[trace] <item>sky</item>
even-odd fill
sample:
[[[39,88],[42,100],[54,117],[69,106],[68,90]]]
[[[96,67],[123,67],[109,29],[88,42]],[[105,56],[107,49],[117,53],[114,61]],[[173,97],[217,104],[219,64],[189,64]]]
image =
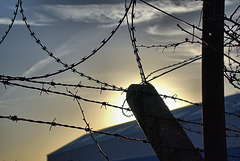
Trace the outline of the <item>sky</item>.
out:
[[[26,18],[36,36],[47,49],[63,62],[70,64],[76,63],[90,54],[106,40],[116,28],[125,13],[125,0],[90,0],[86,1],[80,0],[23,0],[22,4]],[[177,28],[177,24],[192,32],[192,28],[173,19],[137,0],[134,23],[136,40],[145,76],[156,70],[191,58],[201,54],[201,45],[185,43],[176,47],[160,48],[144,48],[139,46],[144,45],[148,46],[172,44],[184,41],[187,37],[191,41],[191,36]],[[0,161],[7,161],[15,160],[22,161],[46,161],[46,155],[86,133],[83,131],[60,127],[52,127],[50,132],[50,126],[25,122],[14,122],[4,119],[0,119]],[[86,127],[77,102],[70,97],[18,87],[0,85],[0,114],[5,116],[14,115],[20,117],[46,121],[54,121],[65,124]],[[131,41],[127,24],[125,19],[122,24],[107,43],[93,56],[76,67],[77,70],[93,78],[125,89],[132,84],[141,84],[141,78]],[[37,44],[22,20],[21,14],[19,11],[15,22],[9,33],[0,46],[0,74],[8,76],[21,76],[30,77],[42,75],[60,70],[64,67],[54,60]],[[162,76],[151,81],[160,94],[177,97],[194,102],[201,102],[201,59],[191,64]],[[111,107],[103,107],[99,104],[80,101],[87,121],[92,129],[97,130],[135,119],[134,117],[124,117],[122,110]],[[202,1],[186,0],[158,0],[149,2],[167,12],[197,26],[200,20]],[[126,92],[112,91],[102,91],[98,89],[92,89],[68,87],[51,87],[51,90],[65,92],[69,90],[73,93],[87,99],[122,106],[126,96]],[[97,83],[70,71],[69,71],[44,79],[38,81],[56,82],[70,84],[80,84],[88,86],[101,87],[101,84]],[[0,0],[0,35],[4,35],[11,21],[17,0]],[[170,109],[179,108],[190,104],[172,99],[163,99]],[[225,80],[225,96],[239,92]],[[226,1],[226,14],[230,13],[238,3],[237,0]],[[43,85],[33,85],[41,89]],[[201,36],[200,32],[196,31],[197,35]],[[129,108],[126,103],[123,107]],[[154,76],[163,72],[158,72]],[[129,22],[131,18],[129,13]]]

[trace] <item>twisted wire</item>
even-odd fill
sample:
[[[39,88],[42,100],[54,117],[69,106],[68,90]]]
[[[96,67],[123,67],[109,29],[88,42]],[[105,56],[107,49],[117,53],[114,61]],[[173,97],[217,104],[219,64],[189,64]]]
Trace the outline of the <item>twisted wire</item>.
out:
[[[131,27],[128,20],[128,17],[126,17],[127,23],[128,28],[131,41],[131,42],[134,52],[140,73],[141,79],[143,84],[146,84],[146,80],[143,68],[141,61],[141,59],[139,55],[139,51],[137,47],[136,40],[137,42],[135,35],[135,31],[136,29],[134,25],[135,14],[134,11],[136,4],[136,0],[132,0],[133,4],[132,6],[131,19]]]

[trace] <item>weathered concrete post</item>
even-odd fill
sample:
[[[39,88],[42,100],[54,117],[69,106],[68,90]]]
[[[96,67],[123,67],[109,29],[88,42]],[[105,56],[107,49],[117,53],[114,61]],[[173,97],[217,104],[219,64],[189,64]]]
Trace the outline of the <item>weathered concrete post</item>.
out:
[[[169,110],[162,99],[157,92],[154,87],[150,84],[142,85],[133,84],[128,88],[127,97],[127,101],[139,124],[150,142],[160,161],[203,161],[203,159],[199,152],[195,149],[191,141],[188,137],[185,132]]]

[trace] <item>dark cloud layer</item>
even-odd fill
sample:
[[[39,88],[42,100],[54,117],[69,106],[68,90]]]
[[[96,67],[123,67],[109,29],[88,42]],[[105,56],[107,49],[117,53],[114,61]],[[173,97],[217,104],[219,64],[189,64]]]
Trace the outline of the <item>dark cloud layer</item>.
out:
[[[42,4],[54,4],[69,5],[79,5],[94,4],[111,4],[124,3],[124,0],[42,0],[40,1],[39,1],[33,3]]]

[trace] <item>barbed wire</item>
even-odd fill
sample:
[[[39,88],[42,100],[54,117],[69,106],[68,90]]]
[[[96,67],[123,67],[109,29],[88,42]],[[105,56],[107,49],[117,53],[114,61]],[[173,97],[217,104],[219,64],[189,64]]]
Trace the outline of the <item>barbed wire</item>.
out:
[[[229,112],[225,112],[226,114],[235,116],[239,118],[240,118],[240,114],[231,113]]]
[[[153,72],[155,73],[164,69],[176,66],[178,66],[165,72],[163,72],[163,73],[153,77],[154,78],[152,78],[146,81],[149,82],[164,75],[169,73],[173,71],[183,67],[192,63],[202,58],[202,57],[203,56],[200,55],[196,56],[187,60],[181,62],[165,67],[162,68],[155,71]]]
[[[227,48],[228,46],[227,55],[226,53],[228,60],[228,68],[226,65],[224,69],[224,75],[226,79],[227,77],[228,82],[235,88],[240,90],[240,67],[240,63],[232,60],[231,57],[233,47],[237,48],[236,49],[236,56],[239,56],[240,42],[240,27],[239,29],[240,23],[240,15],[237,16],[236,14],[239,10],[240,9],[240,5],[238,5],[231,15],[228,18],[226,15],[224,16],[225,24],[225,28],[224,30],[225,34],[226,34],[224,43]]]
[[[115,105],[109,104],[108,102],[104,102],[88,99],[82,97],[78,95],[77,94],[73,96],[74,95],[64,92],[56,91],[49,89],[52,87],[50,86],[49,88],[45,88],[43,83],[42,87],[38,87],[30,86],[22,84],[17,83],[13,83],[7,80],[2,80],[4,81],[0,81],[0,82],[4,84],[5,88],[7,88],[7,86],[16,86],[24,88],[29,89],[40,91],[40,96],[43,93],[49,94],[50,93],[54,94],[59,95],[70,97],[75,99],[82,100],[86,102],[98,104],[100,104],[102,108],[102,106],[106,107],[107,106],[119,109],[123,109],[128,111],[131,109],[122,107]],[[69,90],[67,89],[66,89],[67,91]]]
[[[203,132],[201,130],[197,131],[199,130],[195,130],[192,128],[182,126],[182,128],[188,131],[193,132],[197,134],[203,135]]]
[[[0,114],[0,119],[7,119],[15,122],[20,121],[35,123],[41,124],[45,124],[50,125],[50,129],[53,127],[58,126],[62,127],[75,129],[82,130],[88,133],[92,132],[92,134],[94,133],[103,135],[112,136],[118,138],[120,138],[132,141],[139,142],[146,144],[153,144],[158,145],[164,148],[179,150],[186,151],[191,151],[196,150],[200,152],[203,152],[203,149],[199,148],[191,149],[183,148],[179,148],[168,145],[162,144],[150,143],[148,140],[144,139],[133,138],[122,135],[118,133],[114,133],[114,134],[101,131],[97,131],[90,129],[87,125],[85,128],[77,126],[70,125],[58,123],[54,121],[56,120],[55,118],[52,122],[44,121],[35,120],[31,119],[21,118],[15,115],[5,116],[1,116]],[[96,143],[96,144],[100,145],[97,143]]]
[[[99,144],[92,134],[92,131],[89,124],[86,120],[83,110],[80,104],[79,100],[83,100],[88,102],[99,103],[102,105],[100,106],[105,106],[110,105],[106,102],[101,102],[93,100],[84,99],[77,95],[77,91],[74,95],[70,90],[67,89],[67,93],[65,93],[57,91],[50,90],[50,87],[57,85],[53,81],[49,84],[50,86],[47,90],[44,86],[46,82],[41,82],[33,81],[30,83],[40,83],[42,84],[42,88],[24,85],[23,84],[13,83],[8,80],[7,80],[2,81],[2,82],[6,88],[6,85],[12,85],[41,91],[40,96],[42,92],[48,93],[61,94],[59,95],[69,96],[73,98],[76,100],[81,111],[83,118],[84,121],[88,130],[89,130],[90,135],[94,141],[98,148],[101,154],[108,160],[110,160],[109,159],[105,153],[104,153]],[[40,40],[35,34],[32,30],[30,25],[28,24],[26,16],[24,15],[24,11],[22,5],[22,1],[20,1],[20,12],[22,15],[22,19],[25,23],[29,31],[31,36],[35,39],[36,43],[40,45],[42,49],[43,50],[47,52],[49,56],[53,58],[57,62],[63,65],[66,69],[64,70],[60,70],[56,73],[60,73],[70,69],[75,73],[78,72],[74,67],[78,64],[80,64],[81,63],[76,63],[72,64],[69,69],[69,65],[65,63],[59,58],[54,56],[53,53],[48,50],[46,46],[42,44]],[[130,1],[133,2],[132,8],[132,12],[131,16],[132,24],[130,35],[132,42],[133,47],[134,49],[134,53],[136,56],[137,63],[140,70],[140,74],[142,78],[142,83],[146,82],[145,76],[142,67],[138,53],[138,51],[136,43],[135,32],[134,34],[135,28],[133,24],[134,14],[134,5],[136,5],[136,1]],[[94,50],[91,55],[91,56],[95,54],[95,53],[99,50],[95,49]],[[52,126],[56,126],[56,123],[53,121],[50,128],[50,130]],[[85,56],[82,60],[83,63],[87,59]],[[45,78],[50,76],[50,74],[44,76]],[[82,73],[78,73],[82,75],[80,76],[86,76]],[[105,38],[103,43],[103,44],[106,43]],[[87,78],[90,80],[93,78],[89,77]],[[116,32],[112,32],[112,36],[114,33]],[[126,7],[126,11],[128,10]],[[171,148],[173,147],[169,147],[167,148]],[[16,118],[17,117],[13,118],[16,119]]]
[[[21,121],[25,122],[29,122],[33,123],[50,125],[50,129],[49,130],[53,127],[57,127],[56,126],[68,128],[82,130],[88,133],[91,131],[93,135],[93,133],[94,133],[102,135],[112,136],[113,137],[120,138],[132,141],[140,142],[146,144],[150,144],[150,142],[148,140],[144,139],[133,138],[122,135],[118,133],[109,133],[101,131],[96,131],[89,128],[88,126],[84,128],[84,127],[70,125],[64,124],[59,123],[55,121],[56,119],[56,118],[52,121],[51,122],[47,121],[42,121],[30,119],[24,118],[19,117],[15,115],[6,116],[0,115],[0,119],[7,119],[16,122]],[[174,147],[167,145],[158,145],[165,148],[180,150],[185,150],[183,151],[190,150],[196,150],[200,152],[204,152],[204,149],[203,149],[196,147],[194,148],[196,149],[182,149]],[[197,131],[190,128],[184,127],[183,128],[189,131],[196,132],[194,133],[203,134],[199,131]],[[240,156],[233,155],[229,155],[229,153],[227,156],[236,158],[240,158]],[[239,135],[235,135],[237,136],[227,136],[230,137],[239,137]]]
[[[50,128],[53,127],[57,126],[62,127],[74,129],[82,130],[88,133],[90,130],[93,132],[91,133],[96,133],[96,134],[112,136],[118,138],[122,138],[128,140],[139,142],[145,143],[149,143],[150,142],[144,139],[140,139],[128,137],[117,133],[108,133],[106,132],[93,130],[88,128],[89,127],[83,127],[71,125],[55,122],[56,119],[50,122],[46,121],[33,120],[33,119],[22,118],[15,115],[6,116],[2,116],[1,114],[0,118],[3,119],[7,119],[15,122],[19,121],[30,122],[34,123],[50,125]]]
[[[55,122],[55,118],[52,122],[44,121],[35,120],[31,119],[21,118],[15,115],[11,115],[9,116],[0,116],[0,118],[5,119],[11,120],[16,122],[19,121],[29,122],[41,124],[45,124],[50,125],[50,128],[56,126],[58,126],[63,127],[76,129],[83,130],[86,132],[90,132],[105,135],[111,136],[119,138],[122,138],[128,140],[144,143],[151,143],[148,140],[142,139],[133,138],[122,135],[118,133],[115,133],[113,134],[101,131],[97,131],[93,130],[87,126],[88,127],[83,128],[83,127],[76,126],[64,124],[59,123]],[[174,147],[167,146],[165,147],[172,148]]]
[[[158,48],[156,49],[160,48],[164,48],[162,50],[162,52],[166,49],[171,47],[175,47],[174,48],[173,52],[175,52],[177,46],[178,47],[180,45],[188,43],[191,44],[202,44],[198,41],[192,41],[191,39],[191,41],[187,38],[186,37],[184,41],[181,41],[176,43],[172,43],[161,45],[162,44],[156,45],[141,45],[136,47],[146,48],[150,49],[151,48]]]
[[[230,56],[224,53],[223,52],[224,57],[228,58],[230,62],[231,61],[237,64],[236,69],[234,70],[232,70],[231,63],[228,64],[230,64],[230,66],[231,70],[227,70],[227,68],[225,64],[224,66],[224,77],[228,79],[229,82],[234,88],[239,89],[240,89],[240,79],[238,75],[239,73],[240,66],[240,62],[238,62],[238,61],[234,59]],[[177,26],[183,31],[190,35],[199,39],[201,40],[203,39],[199,37],[188,31],[183,28],[178,24]],[[209,46],[210,45],[203,41],[202,40],[203,45],[205,45]],[[216,51],[218,50],[216,49],[211,46],[210,47]],[[237,37],[240,38],[240,35]]]
[[[31,79],[24,77],[17,77],[2,75],[0,75],[0,81],[23,81],[35,84],[40,84],[45,85],[45,84],[55,87],[57,86],[68,87],[80,88],[93,89],[100,90],[100,93],[105,90],[112,91],[119,91],[124,92],[127,90],[122,88],[123,87],[117,88],[118,87],[112,88],[107,88],[104,86],[98,87],[94,86],[90,86],[84,85],[80,82],[77,84],[70,84],[57,82],[53,80],[49,81],[45,81],[33,80],[30,78]]]
[[[104,84],[104,86],[109,86],[109,84],[108,83],[104,83],[98,80],[91,78],[93,77],[87,76],[86,75],[82,73],[78,73],[82,76],[84,76],[90,80],[93,80],[97,82],[98,83]],[[23,21],[24,19],[26,23],[27,22],[26,19],[26,15],[25,17],[23,13],[23,9],[21,6],[21,11],[23,15]],[[165,99],[166,97],[170,98],[177,99],[175,98],[164,95]],[[117,87],[113,85],[112,86],[114,90],[115,88]],[[28,26],[29,30],[30,28],[29,24],[25,24]],[[35,33],[31,30],[30,30],[30,33]],[[122,87],[120,87],[120,90],[122,90]],[[126,8],[126,10],[128,9],[130,8]],[[35,39],[37,39],[36,36]],[[42,43],[41,46],[43,46]],[[77,71],[73,70],[74,71],[76,72]],[[36,34],[32,34],[34,35]],[[103,87],[102,89],[104,89]]]
[[[226,156],[230,157],[235,158],[240,158],[240,156],[230,155],[229,154]]]
[[[86,77],[87,78],[89,79],[87,80],[92,80],[96,82],[104,85],[105,86],[110,86],[114,89],[118,88],[118,89],[122,90],[124,88],[120,87],[121,88],[114,86],[116,85],[109,85],[108,83],[102,82],[98,80],[84,74],[75,70],[73,70],[75,69],[71,67],[72,69],[72,71],[77,72],[82,76]],[[26,17],[23,13],[23,9],[21,6],[21,11],[23,15],[23,20],[24,18],[25,22],[27,22],[26,19]],[[29,24],[26,24],[30,30],[30,33],[35,33],[32,31]],[[175,98],[164,95],[165,99],[166,97],[168,98],[170,98],[177,99]],[[45,76],[45,77],[50,75],[48,74],[46,75]],[[63,71],[64,70],[60,70],[59,72]],[[130,8],[126,8],[126,10],[128,9]],[[32,79],[34,78],[30,78],[28,79]],[[59,60],[58,58],[55,59]],[[36,36],[35,39],[37,39]],[[43,46],[42,43],[41,46]],[[101,88],[104,89],[104,87]],[[34,35],[36,34],[32,34]],[[36,80],[36,77],[35,78]]]
[[[60,126],[70,128],[78,129],[83,130],[87,132],[88,132],[92,129],[87,128],[89,127],[87,125],[84,129],[83,127],[69,125],[57,123],[54,121],[50,122],[42,121],[38,121],[30,119],[23,118],[19,118],[15,115],[11,116],[11,115],[9,116],[0,116],[0,118],[5,118],[14,121],[21,121],[37,123],[42,124],[47,124],[53,126]],[[120,137],[128,140],[137,141],[144,143],[150,143],[146,140],[142,139],[138,139],[130,138],[126,136],[124,136],[120,134],[115,134],[105,133],[100,131],[96,131],[92,130],[93,133],[103,134],[105,135],[109,135],[117,137]],[[175,118],[177,121],[194,125],[203,126],[203,123],[191,121],[185,120],[182,118]],[[240,133],[240,130],[230,129],[231,128],[226,128],[226,131],[236,132],[236,133]],[[187,127],[185,127],[182,125],[183,128],[188,130],[190,131],[192,130],[193,132],[200,133],[200,132]],[[235,134],[237,135],[234,137],[239,137],[239,134]],[[164,119],[166,119],[165,117]]]
[[[202,123],[192,121],[188,121],[181,118],[176,118],[177,121],[186,123],[193,124],[201,126],[204,126],[204,124]],[[240,130],[235,129],[231,129],[226,127],[225,130],[228,131],[233,132],[240,133]]]
[[[124,110],[131,111],[129,108],[125,108],[109,104],[108,102],[104,102],[83,98],[73,92],[66,88],[66,92],[55,91],[50,89],[51,87],[60,86],[64,87],[87,88],[96,89],[101,91],[106,90],[121,91],[125,92],[129,91],[120,87],[103,82],[76,70],[75,67],[84,62],[97,53],[111,38],[116,32],[121,25],[125,17],[126,17],[131,40],[140,73],[142,79],[142,83],[146,83],[148,77],[157,72],[167,68],[176,67],[172,69],[159,75],[158,76],[159,77],[191,63],[202,58],[200,55],[178,63],[167,66],[152,72],[146,77],[143,71],[143,67],[140,60],[138,47],[145,47],[149,48],[158,47],[154,45],[150,46],[137,46],[136,41],[135,31],[136,27],[134,25],[135,12],[134,11],[136,4],[136,0],[132,0],[129,5],[129,7],[125,7],[125,13],[123,17],[119,22],[116,28],[112,30],[110,36],[106,38],[102,41],[100,46],[94,49],[89,55],[84,57],[78,62],[71,64],[64,63],[61,59],[57,57],[50,51],[47,48],[40,40],[32,30],[30,25],[27,21],[22,5],[22,0],[18,0],[18,6],[17,4],[12,21],[8,29],[2,39],[0,43],[1,44],[11,29],[14,23],[18,10],[20,4],[20,12],[22,15],[22,19],[27,27],[29,31],[31,36],[35,39],[36,43],[41,46],[42,50],[48,53],[48,55],[52,58],[58,63],[64,66],[64,69],[61,69],[56,72],[47,74],[41,76],[37,76],[29,78],[21,77],[15,77],[0,75],[0,81],[7,89],[7,86],[16,86],[28,89],[31,89],[40,91],[40,95],[43,93],[51,93],[70,97],[77,101],[77,103],[81,111],[86,127],[84,128],[80,127],[61,124],[55,122],[55,118],[52,122],[38,121],[30,119],[19,118],[16,116],[0,116],[0,118],[8,119],[14,121],[24,121],[36,123],[45,124],[51,125],[50,129],[54,126],[59,126],[78,129],[84,130],[89,133],[97,146],[99,150],[106,159],[109,160],[108,156],[104,153],[99,144],[92,134],[97,133],[106,135],[110,135],[115,137],[119,137],[135,141],[139,141],[145,143],[150,143],[146,140],[142,140],[131,138],[126,137],[119,134],[112,134],[94,131],[91,128],[85,117],[84,112],[80,104],[80,100],[92,103],[96,103],[101,105],[101,107],[106,106],[117,108]],[[70,70],[74,73],[76,73],[82,77],[86,78],[91,81],[101,84],[101,87],[85,86],[80,83],[73,85],[75,84],[58,83],[53,81],[38,81],[35,79],[45,78],[65,72],[65,71]],[[177,20],[182,23],[189,25],[193,28],[192,32],[187,31],[178,24],[177,26],[185,32],[193,37],[201,38],[196,36],[193,29],[203,30],[198,27],[189,23],[162,10],[142,0],[140,1],[161,12]],[[226,37],[227,41],[225,43],[226,46],[233,43],[233,41],[237,42],[238,44],[234,44],[230,47],[238,47],[239,45],[239,35],[235,33],[233,26],[224,26],[229,30],[225,31],[225,32],[228,37]],[[235,71],[231,70],[225,69],[225,77],[229,80],[233,80],[239,83],[240,79],[237,78],[236,74],[238,74],[240,70],[236,69]],[[177,98],[177,95],[170,96],[158,94],[164,98],[170,98],[174,100],[178,100],[190,103],[199,106],[202,104],[196,104],[184,99]],[[30,83],[34,83],[42,85],[42,87],[38,87],[26,85],[18,83],[13,83],[10,81],[24,81]],[[168,47],[174,47],[174,51],[178,45],[186,43],[188,41],[184,41],[179,43],[173,44],[167,44],[167,46],[157,46],[164,49]],[[225,19],[235,25],[239,25],[237,21],[231,22],[233,21],[233,17],[239,8],[239,5],[230,17]],[[203,124],[198,122],[188,121],[176,117],[177,121],[192,124],[203,126]],[[128,11],[132,5],[131,21],[131,25],[129,24],[128,19]],[[234,129],[226,128],[227,131],[231,131],[233,132],[240,133],[240,129]],[[235,63],[239,64],[239,62],[232,58],[230,54],[226,56]],[[186,129],[194,132],[194,130],[190,128],[184,127]],[[161,145],[167,148],[175,148],[165,145]],[[239,156],[227,155],[233,157],[240,158]],[[150,81],[157,78],[156,76],[149,80]],[[234,136],[239,138],[239,133]],[[48,88],[45,88],[45,84],[49,86]],[[235,88],[239,88],[238,83]],[[180,150],[187,150],[185,149],[177,149]],[[194,42],[202,44],[196,41]],[[193,39],[191,42],[194,43]],[[105,88],[110,87],[112,88]]]
[[[103,39],[100,46],[96,47],[89,55],[84,57],[78,62],[74,63],[70,65],[64,62],[58,57],[54,56],[53,52],[49,51],[48,49],[41,41],[36,35],[34,31],[31,28],[30,24],[28,23],[26,15],[24,14],[24,10],[22,4],[22,0],[20,0],[20,12],[22,16],[22,20],[24,21],[26,26],[29,31],[31,36],[34,38],[36,43],[41,46],[42,50],[48,53],[48,56],[52,58],[58,63],[63,65],[64,67],[64,69],[59,70],[59,71],[41,76],[36,76],[29,79],[33,79],[45,78],[62,73],[66,71],[70,70],[74,73],[76,73],[80,75],[82,77],[86,78],[91,81],[93,81],[99,84],[103,84],[102,85],[114,88],[118,88],[114,85],[112,85],[105,82],[103,82],[97,79],[95,79],[90,76],[86,75],[83,73],[74,68],[75,67],[84,62],[94,55],[102,48],[106,45],[116,32],[119,28],[127,15],[128,12],[133,2],[131,1],[128,7],[125,8],[125,12],[123,16],[119,21],[117,27],[111,31],[110,35],[106,38]]]
[[[36,84],[40,84],[43,88],[45,86],[43,85],[48,85],[51,87],[61,86],[64,87],[84,88],[99,90],[100,90],[100,93],[105,90],[108,91],[112,91],[127,92],[131,92],[130,90],[122,88],[117,88],[111,89],[113,88],[107,88],[103,86],[99,87],[92,86],[88,86],[84,85],[80,82],[77,84],[70,84],[55,82],[54,80],[48,81],[40,81],[32,80],[28,78],[22,77],[17,77],[2,75],[0,75],[0,81],[5,87],[6,89],[6,84],[7,86],[10,82],[11,81],[18,81],[22,82],[24,81]],[[180,101],[194,105],[198,106],[202,106],[201,105],[200,103],[195,103],[186,99],[179,98],[176,94],[172,95],[173,96],[162,94],[157,94],[160,96],[164,99],[172,99],[175,101]],[[26,84],[25,86],[27,86]],[[43,92],[42,90],[41,92]],[[128,110],[129,112],[129,109]]]
[[[158,72],[172,67],[187,63],[187,62],[197,59],[201,59],[201,55],[196,55],[198,56],[192,57],[190,58],[180,62],[166,66],[156,70],[147,75],[146,79],[147,79],[152,75]]]
[[[197,29],[201,31],[203,30],[197,26],[190,23],[184,20],[172,15],[173,14],[170,14],[163,10],[147,2],[143,0],[138,0],[140,1],[154,9],[161,12],[166,15],[182,23],[192,27],[192,28]]]
[[[139,51],[137,47],[136,40],[137,42],[135,35],[136,27],[134,26],[135,12],[134,12],[136,4],[136,0],[132,0],[133,4],[132,6],[131,19],[131,25],[129,24],[128,17],[126,17],[128,29],[131,41],[131,42],[134,52],[140,73],[142,83],[145,84],[146,84],[146,80],[143,68],[141,61],[141,59],[139,55]]]
[[[25,22],[28,22],[26,21],[26,16],[23,15],[23,20],[25,20]],[[88,77],[89,80],[92,80],[92,78],[88,76],[85,76]],[[22,14],[23,14],[23,8],[21,7]],[[108,86],[107,83],[104,83],[104,85]],[[32,30],[30,30],[30,33],[34,33],[34,32],[32,32]],[[30,26],[26,24],[28,27],[30,29]],[[44,46],[41,44],[41,46]],[[82,75],[85,75],[82,73]],[[175,97],[174,99],[176,99]],[[127,11],[127,8],[126,8]],[[97,82],[99,82],[97,81]],[[129,9],[129,8],[128,9]],[[133,14],[132,14],[133,15]],[[133,16],[132,16],[133,17]],[[33,34],[34,35],[34,34]],[[36,39],[37,39],[37,38]],[[58,60],[58,59],[57,59]],[[114,86],[113,87],[114,87]]]
[[[11,24],[8,25],[8,28],[5,33],[2,37],[1,42],[0,40],[0,45],[1,45],[3,41],[4,41],[11,29],[14,23],[18,12],[20,1],[21,0],[18,0],[15,6],[15,10],[13,14],[13,18],[11,20]]]
[[[105,154],[100,145],[93,135],[93,132],[90,126],[90,125],[86,119],[83,109],[78,99],[75,99],[75,95],[76,95],[78,91],[74,94],[69,90],[66,91],[71,94],[72,94],[73,98],[74,97],[73,101],[74,99],[77,103],[82,115],[83,121],[85,122],[86,126],[89,130],[89,133],[92,139],[95,143],[97,147],[98,148],[100,153],[104,156],[106,160],[110,161],[107,155]]]

